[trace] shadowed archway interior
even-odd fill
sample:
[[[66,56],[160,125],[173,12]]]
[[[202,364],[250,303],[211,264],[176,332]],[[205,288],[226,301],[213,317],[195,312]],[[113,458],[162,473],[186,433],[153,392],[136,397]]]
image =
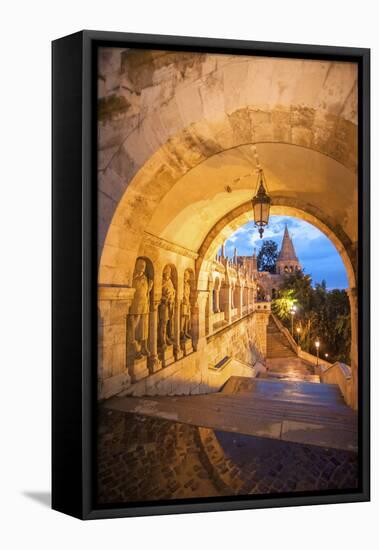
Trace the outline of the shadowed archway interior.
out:
[[[272,214],[291,215],[310,222],[328,236],[339,252],[347,271],[352,318],[352,342],[351,367],[356,381],[357,259],[358,224],[357,215],[357,70],[355,64],[255,57],[187,54],[106,49],[100,55],[99,166],[99,251],[100,343],[99,392],[102,397],[113,395],[129,384],[129,372],[125,372],[125,344],[120,336],[123,322],[134,296],[137,258],[147,258],[155,266],[151,287],[149,333],[155,332],[163,316],[160,304],[165,291],[172,295],[171,322],[176,338],[171,358],[163,357],[153,337],[150,343],[151,355],[141,372],[131,372],[132,383],[154,374],[160,360],[166,366],[181,360],[192,350],[198,354],[209,344],[214,332],[241,317],[244,306],[247,315],[257,289],[250,272],[215,263],[216,252],[232,232],[252,218],[251,200],[256,188],[257,157],[265,172],[272,203]],[[179,338],[183,310],[191,312],[193,339],[187,350]],[[168,290],[162,274],[167,264],[176,266],[175,279]],[[263,357],[266,347],[262,342],[250,346]],[[215,353],[205,360],[216,365],[219,357]],[[189,282],[184,275],[189,269],[195,275]],[[120,311],[112,312],[116,302]],[[221,290],[215,294],[214,283]]]
[[[357,423],[358,367],[357,340],[358,209],[357,182],[357,65],[351,62],[116,48],[100,48],[98,68],[98,396],[100,403],[98,439],[98,498],[103,503],[185,498],[350,489],[357,487],[358,443]],[[271,215],[290,216],[312,224],[332,242],[346,268],[348,300],[344,289],[331,292],[323,286],[312,288],[309,277],[303,278],[302,265],[286,227],[283,233],[281,250],[274,266],[259,270],[256,253],[245,247],[242,254],[226,244],[235,231],[253,220],[252,199],[257,191],[258,169],[263,169],[271,204]],[[294,333],[295,300],[281,286],[290,272],[305,294],[296,318],[303,339]],[[319,324],[318,311],[327,312]],[[281,299],[287,318],[279,309]]]

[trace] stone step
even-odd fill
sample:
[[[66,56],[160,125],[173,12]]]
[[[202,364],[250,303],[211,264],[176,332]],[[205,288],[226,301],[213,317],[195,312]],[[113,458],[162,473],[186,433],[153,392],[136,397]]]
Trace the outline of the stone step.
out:
[[[267,369],[271,372],[280,374],[284,374],[299,373],[312,375],[316,373],[314,373],[314,369],[310,367],[297,364],[298,363],[291,364],[291,359],[288,359],[286,366],[282,364],[276,365],[276,360],[272,359],[273,360],[267,361]],[[282,361],[282,359],[279,360]]]
[[[297,385],[304,390],[304,385],[315,388],[321,385],[302,382],[299,386],[296,382],[256,381],[259,391],[255,391],[252,395],[247,393],[235,394],[224,394],[220,393],[204,395],[175,397],[139,398],[128,397],[111,399],[104,405],[109,408],[149,416],[158,417],[198,426],[249,435],[326,447],[355,451],[357,447],[356,417],[351,410],[343,406],[313,395],[310,403],[308,392],[292,392],[292,397],[274,393],[277,387],[284,384]]]
[[[286,353],[287,355],[291,355],[294,357],[296,357],[296,353],[289,348],[287,348],[283,346],[282,348],[267,348],[267,353],[275,354]]]
[[[348,410],[351,411],[346,405],[338,386],[333,384],[316,384],[307,381],[297,382],[268,378],[264,379],[258,378],[251,378],[232,376],[222,388],[221,393],[244,393],[257,395],[262,392],[271,398],[292,399],[298,399],[300,393],[310,399],[317,396],[319,400],[324,400],[328,403],[341,405]]]
[[[292,348],[290,343],[282,332],[278,328],[271,315],[267,329],[267,358],[270,359],[282,358],[286,358],[297,357],[296,352]]]
[[[316,383],[320,383],[320,376],[317,375],[305,374],[301,372],[292,372],[284,373],[272,372],[268,371],[268,372],[259,374],[259,378],[268,378],[290,380],[297,380],[302,381],[300,380]]]
[[[268,342],[267,349],[278,350],[287,349],[293,351],[291,347],[289,345],[285,345],[276,343],[272,343]]]
[[[272,357],[267,357],[266,364],[267,369],[271,372],[284,373],[284,374],[295,373],[300,373],[308,375],[315,375],[315,367],[304,361],[297,356],[295,357],[288,357],[286,358],[282,357],[278,358]]]
[[[281,354],[285,354],[287,356],[296,357],[296,354],[292,351],[286,348],[283,348],[285,349],[275,351],[267,350],[267,354],[274,355],[278,355],[278,358],[280,358]]]
[[[285,359],[289,361],[291,361],[294,357],[291,355],[289,355],[281,354],[279,357],[275,355],[267,355],[266,360],[268,361],[265,361],[269,363],[271,362],[280,359],[280,360]]]
[[[267,347],[267,351],[276,352],[289,352],[293,354],[294,355],[296,355],[293,349],[288,346],[276,346],[270,345],[268,346]]]
[[[267,357],[269,358],[276,359],[280,359],[281,357],[286,358],[294,358],[297,356],[292,352],[291,352],[288,350],[284,350],[280,352],[272,352],[268,351],[267,353]]]
[[[273,343],[274,342],[268,342],[267,344],[267,348],[270,349],[283,349],[283,348],[292,350],[291,346],[288,344],[282,344],[277,342]]]
[[[279,353],[267,353],[267,359],[291,359],[292,357],[296,357],[295,354],[287,352],[283,352]]]

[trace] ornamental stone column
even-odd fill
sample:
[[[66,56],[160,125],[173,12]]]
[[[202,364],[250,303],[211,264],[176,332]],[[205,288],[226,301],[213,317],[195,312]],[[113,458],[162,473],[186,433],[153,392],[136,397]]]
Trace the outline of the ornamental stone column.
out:
[[[215,282],[211,281],[208,284],[208,297],[206,315],[206,333],[209,334],[213,329],[213,323],[212,319],[213,319],[214,306],[213,302],[214,288],[214,283]]]
[[[150,374],[156,372],[162,368],[161,360],[159,360],[158,353],[157,345],[158,337],[158,307],[161,300],[154,298],[151,303],[150,307],[149,322],[149,339],[148,337],[150,355],[148,359],[148,369]]]
[[[214,296],[214,313],[219,313],[220,311],[220,293],[221,285],[219,282],[218,286],[219,287],[215,289]]]
[[[174,352],[175,360],[177,361],[183,357],[183,352],[181,348],[180,333],[181,335],[181,298],[177,295],[175,302],[174,315]]]
[[[231,287],[229,283],[225,283],[224,287],[222,289],[222,299],[221,308],[224,313],[225,319],[229,324],[231,320]]]
[[[203,350],[206,345],[206,330],[205,325],[206,305],[209,293],[209,291],[198,291],[193,303],[192,308],[192,335],[193,347],[195,351]]]
[[[235,305],[237,309],[237,314],[239,318],[242,317],[243,312],[242,311],[242,287],[240,284],[236,287],[237,291],[237,302]]]

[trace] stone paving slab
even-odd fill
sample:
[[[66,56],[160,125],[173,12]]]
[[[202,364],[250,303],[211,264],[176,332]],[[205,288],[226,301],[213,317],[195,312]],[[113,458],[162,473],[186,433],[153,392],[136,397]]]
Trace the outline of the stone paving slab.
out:
[[[213,394],[209,395],[147,398],[126,397],[109,399],[105,404],[105,408],[170,420],[187,424],[243,434],[346,450],[357,451],[357,415],[343,403],[334,399],[333,388],[318,384],[260,380],[249,381],[250,386],[254,388],[251,393]],[[320,400],[325,405],[320,407]]]
[[[339,428],[332,429],[321,424],[316,424],[308,422],[295,422],[286,420],[282,424],[281,440],[307,444],[330,448],[340,449],[357,452],[358,448],[356,434],[350,432]]]

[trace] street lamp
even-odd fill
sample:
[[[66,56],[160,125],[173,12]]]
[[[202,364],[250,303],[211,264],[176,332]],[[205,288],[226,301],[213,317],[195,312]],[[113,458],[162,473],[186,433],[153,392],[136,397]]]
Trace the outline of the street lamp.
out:
[[[318,366],[319,362],[319,350],[320,344],[319,340],[316,340],[315,344],[317,352],[317,359],[316,366]]]
[[[328,359],[328,353],[325,353],[325,358]]]
[[[268,225],[271,201],[271,199],[266,191],[267,187],[266,181],[264,175],[263,170],[264,169],[260,168],[258,173],[257,190],[256,195],[253,197],[252,202],[254,217],[255,226],[259,228],[260,239],[263,236],[264,228]]]
[[[297,342],[299,346],[300,332],[301,331],[300,327],[298,327],[296,328],[297,336]]]
[[[291,330],[292,338],[294,334],[293,331],[294,316],[296,311],[296,306],[294,305],[293,304],[290,311],[291,315]]]

